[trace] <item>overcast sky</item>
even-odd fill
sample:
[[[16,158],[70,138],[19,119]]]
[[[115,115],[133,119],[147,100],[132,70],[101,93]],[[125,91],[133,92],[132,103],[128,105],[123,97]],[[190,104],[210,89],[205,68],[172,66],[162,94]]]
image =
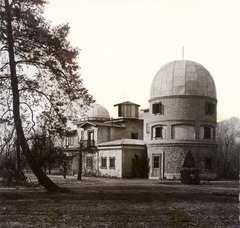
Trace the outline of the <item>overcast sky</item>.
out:
[[[117,113],[113,105],[125,101],[130,101],[138,104],[143,108],[149,108],[150,87],[153,78],[158,70],[170,61],[178,60],[183,58],[183,46],[184,48],[184,59],[197,62],[204,66],[211,74],[215,81],[218,101],[218,121],[235,116],[240,118],[240,0],[49,0],[45,13],[46,18],[52,21],[54,25],[68,22],[71,28],[70,39],[72,46],[76,46],[82,49],[79,59],[79,63],[84,84],[97,101],[107,109],[112,117],[116,117]]]

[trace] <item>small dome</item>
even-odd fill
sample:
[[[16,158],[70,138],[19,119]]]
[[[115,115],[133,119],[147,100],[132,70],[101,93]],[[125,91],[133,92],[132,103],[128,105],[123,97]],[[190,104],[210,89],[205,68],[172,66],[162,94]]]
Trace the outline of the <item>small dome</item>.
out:
[[[198,63],[192,61],[182,60],[177,60],[179,61],[174,61],[167,64],[160,69],[154,77],[152,82],[150,96],[150,100],[159,97],[165,96],[186,95],[190,95],[205,96],[209,97],[216,98],[216,90],[214,81],[211,75],[203,66]]]
[[[95,104],[91,104],[90,109],[87,111],[86,115],[87,117],[96,118],[110,118],[109,112],[108,112],[106,108],[98,104],[94,103]]]

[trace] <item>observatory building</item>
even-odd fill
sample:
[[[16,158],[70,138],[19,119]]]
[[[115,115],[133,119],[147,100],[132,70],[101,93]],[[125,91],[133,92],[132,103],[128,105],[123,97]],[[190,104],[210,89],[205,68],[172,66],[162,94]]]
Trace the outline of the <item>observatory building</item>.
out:
[[[113,105],[118,108],[118,118],[111,118],[106,108],[98,104],[93,104],[85,116],[73,121],[76,129],[70,132],[66,140],[65,152],[73,158],[70,170],[74,174],[78,173],[79,155],[79,142],[83,142],[82,161],[82,174],[90,176],[99,176],[123,178],[126,177],[148,177],[152,179],[180,179],[183,166],[186,156],[190,151],[194,158],[195,164],[195,168],[200,171],[200,178],[205,179],[216,179],[216,163],[215,159],[217,151],[216,136],[216,111],[217,103],[215,83],[209,72],[200,64],[192,61],[182,60],[170,62],[161,68],[156,74],[152,81],[150,91],[149,108],[142,110],[142,115],[139,115],[139,105],[128,101]]]
[[[180,179],[180,174],[187,152],[191,151],[195,161],[196,167],[200,172],[200,178],[216,179],[215,157],[217,150],[217,146],[215,138],[216,128],[216,109],[217,103],[215,83],[210,73],[200,64],[192,61],[182,60],[178,61],[173,61],[163,66],[156,74],[152,81],[150,91],[149,108],[143,110],[144,130],[144,140],[147,146],[147,151],[149,163],[149,178],[172,179]]]

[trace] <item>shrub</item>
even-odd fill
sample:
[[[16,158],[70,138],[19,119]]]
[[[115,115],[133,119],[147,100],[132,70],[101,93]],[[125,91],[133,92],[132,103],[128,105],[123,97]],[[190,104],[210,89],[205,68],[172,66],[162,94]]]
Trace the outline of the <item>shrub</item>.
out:
[[[200,183],[199,170],[198,171],[195,167],[195,160],[193,156],[191,151],[189,150],[185,158],[181,172],[181,183],[186,184],[198,184]]]

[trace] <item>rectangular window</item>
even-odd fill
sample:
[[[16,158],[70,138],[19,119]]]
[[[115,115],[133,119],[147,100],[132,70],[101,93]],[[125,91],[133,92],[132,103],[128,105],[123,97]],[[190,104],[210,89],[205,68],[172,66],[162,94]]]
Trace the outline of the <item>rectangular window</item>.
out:
[[[211,139],[211,128],[210,127],[206,127],[205,125],[204,130],[204,139]]]
[[[214,104],[211,102],[206,101],[206,109],[205,107],[206,111],[205,109],[206,114],[207,114],[211,115],[215,113],[215,104]]]
[[[208,170],[212,170],[212,157],[206,157],[205,160],[205,169]]]
[[[120,105],[118,105],[118,115],[119,117],[123,117],[123,107]]]
[[[87,146],[89,147],[94,146],[94,132],[93,131],[89,131],[88,133],[88,137]]]
[[[106,157],[102,157],[101,160],[101,168],[107,168],[107,158]]]
[[[92,158],[93,157],[87,157],[86,160],[86,167],[88,168],[92,168],[92,163],[93,165]]]
[[[138,133],[131,133],[131,139],[138,139]]]
[[[156,126],[155,131],[156,129],[155,138],[162,138],[162,127],[157,127]]]
[[[153,114],[158,114],[163,115],[164,113],[164,107],[162,103],[160,102],[161,103],[156,103],[152,104],[152,110]]]
[[[159,157],[160,156],[153,156],[153,168],[159,168],[160,166],[160,164],[159,159],[160,161]]]
[[[162,139],[163,137],[163,126],[153,126],[152,129],[152,139]]]
[[[115,167],[115,158],[109,158],[109,168],[114,169]]]

